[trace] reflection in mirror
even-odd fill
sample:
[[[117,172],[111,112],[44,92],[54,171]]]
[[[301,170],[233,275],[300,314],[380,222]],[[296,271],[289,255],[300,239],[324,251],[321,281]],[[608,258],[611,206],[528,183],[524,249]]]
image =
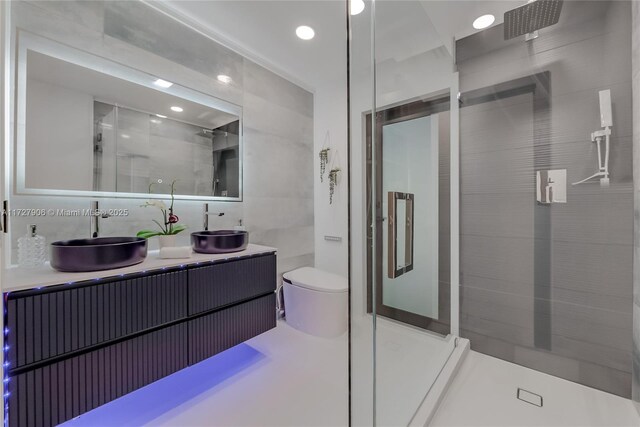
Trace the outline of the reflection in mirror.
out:
[[[149,193],[152,185],[154,194],[167,194],[172,180],[177,180],[177,197],[241,200],[242,190],[241,108],[234,105],[89,54],[64,47],[48,49],[25,48],[21,54],[22,60],[18,72],[23,94],[24,134],[18,133],[17,166],[19,190],[34,194],[66,194],[116,196],[139,196]]]
[[[152,183],[154,192],[167,193],[172,181],[178,180],[177,187],[182,194],[209,196],[239,197],[238,175],[239,171],[239,120],[214,129],[203,127],[164,117],[94,100],[94,171],[93,189],[97,191],[108,191],[138,193],[147,192]]]

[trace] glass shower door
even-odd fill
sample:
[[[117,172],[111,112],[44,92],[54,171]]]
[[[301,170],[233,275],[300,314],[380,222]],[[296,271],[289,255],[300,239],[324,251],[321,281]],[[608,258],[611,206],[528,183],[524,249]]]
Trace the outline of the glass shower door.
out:
[[[448,202],[440,197],[449,191],[448,180],[440,164],[448,160],[449,142],[449,91],[397,106],[378,109],[372,129],[368,134],[373,155],[370,168],[372,187],[369,194],[375,194],[375,238],[371,239],[369,303],[371,311],[375,318],[376,390],[375,408],[377,425],[405,425],[410,423],[453,349],[454,341],[450,333],[447,282],[440,272],[440,262],[446,275],[448,256],[440,257],[440,251],[445,252],[448,245],[442,245],[449,237],[447,232],[448,216],[441,216],[440,211],[448,212]]]
[[[451,162],[457,125],[457,79],[450,50],[446,47],[433,26],[423,1],[395,2],[365,2],[364,12],[351,16],[350,63],[350,86],[349,90],[352,186],[351,211],[351,281],[351,425],[401,426],[425,423],[423,403],[455,348],[457,328],[457,295],[452,280],[458,264],[451,262],[452,244],[457,224],[452,215],[457,209],[449,194],[458,190],[452,185]]]

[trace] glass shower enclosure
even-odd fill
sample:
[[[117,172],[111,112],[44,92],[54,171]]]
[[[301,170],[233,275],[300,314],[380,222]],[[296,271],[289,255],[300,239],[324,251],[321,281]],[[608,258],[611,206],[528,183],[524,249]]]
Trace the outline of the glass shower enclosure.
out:
[[[445,366],[469,338],[475,351],[624,397],[631,397],[633,366],[638,364],[632,349],[633,313],[633,102],[632,37],[637,10],[631,1],[505,1],[501,2],[393,1],[366,1],[364,11],[350,17],[350,128],[352,163],[352,420],[354,425],[410,425],[424,422],[419,416]],[[485,13],[494,14],[496,22],[483,29],[472,28],[472,20]]]
[[[425,424],[423,406],[428,394],[457,345],[457,284],[457,224],[457,75],[454,71],[452,52],[436,31],[422,2],[394,2],[368,1],[362,13],[350,16],[350,124],[352,181],[351,228],[353,246],[351,267],[352,288],[351,319],[352,425],[396,425]]]

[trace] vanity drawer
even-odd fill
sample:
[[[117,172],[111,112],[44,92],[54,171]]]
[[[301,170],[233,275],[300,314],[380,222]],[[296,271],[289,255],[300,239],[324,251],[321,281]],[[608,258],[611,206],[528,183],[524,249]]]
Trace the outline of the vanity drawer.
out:
[[[209,314],[188,321],[188,342],[189,348],[188,352],[190,365],[197,363],[269,330],[276,326],[275,293],[268,295]]]
[[[66,289],[9,294],[7,303],[7,319],[10,369],[15,369],[119,338],[186,317],[187,313],[187,300],[186,295],[187,271],[176,271],[103,283],[70,285]]]
[[[11,378],[9,384],[9,407],[8,418],[10,427],[46,427],[58,425],[79,415],[187,367],[187,323],[183,322],[75,356],[19,374]]]
[[[188,270],[189,294],[189,315],[197,314],[239,302],[274,291],[276,287],[276,254],[260,256],[194,268]]]

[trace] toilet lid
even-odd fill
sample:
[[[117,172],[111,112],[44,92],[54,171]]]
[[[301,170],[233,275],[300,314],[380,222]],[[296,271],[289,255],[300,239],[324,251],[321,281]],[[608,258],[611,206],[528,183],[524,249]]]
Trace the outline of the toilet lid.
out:
[[[304,267],[286,273],[282,276],[288,283],[305,288],[318,291],[331,292],[346,292],[348,288],[347,278],[311,267]]]

